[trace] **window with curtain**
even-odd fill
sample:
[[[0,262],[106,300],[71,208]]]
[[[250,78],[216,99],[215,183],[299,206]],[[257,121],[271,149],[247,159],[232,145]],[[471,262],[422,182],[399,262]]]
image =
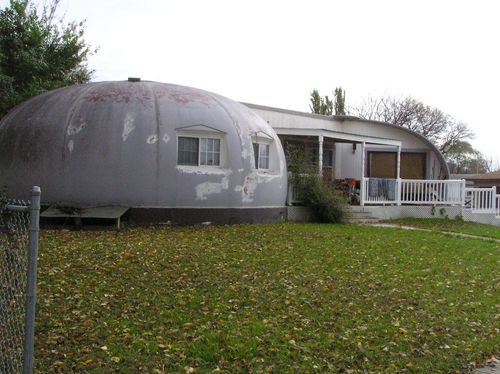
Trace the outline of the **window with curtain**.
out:
[[[269,169],[269,154],[270,146],[269,144],[261,143],[253,143],[254,152],[255,160],[255,168],[258,169]]]
[[[196,137],[178,136],[178,165],[185,165],[196,166],[201,165],[216,166],[220,166],[220,139],[204,137]]]

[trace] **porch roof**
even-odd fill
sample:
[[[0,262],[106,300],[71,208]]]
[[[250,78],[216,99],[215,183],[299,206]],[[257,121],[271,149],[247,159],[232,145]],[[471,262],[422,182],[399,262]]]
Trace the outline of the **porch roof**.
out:
[[[330,130],[325,128],[295,128],[277,127],[273,129],[279,135],[308,136],[322,136],[325,138],[329,138],[346,142],[359,143],[365,142],[367,144],[373,144],[393,146],[401,146],[402,142],[400,140],[371,136],[350,133]]]

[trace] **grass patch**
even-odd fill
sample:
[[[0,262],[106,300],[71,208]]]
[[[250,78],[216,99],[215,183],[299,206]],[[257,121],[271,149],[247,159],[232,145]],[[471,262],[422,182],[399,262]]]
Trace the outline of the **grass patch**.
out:
[[[438,231],[444,231],[457,232],[467,234],[495,238],[500,239],[500,227],[472,222],[463,221],[459,220],[443,219],[408,218],[404,218],[398,219],[384,221],[384,222],[408,226],[430,229]]]
[[[439,234],[347,225],[287,224],[195,228],[137,228],[116,232],[69,232],[43,231],[41,236],[35,364],[37,372],[185,372],[192,368],[199,372],[218,370],[225,372],[340,372],[348,370],[382,372],[450,372],[497,352],[500,343],[498,307],[500,303],[499,274],[500,251],[498,243],[444,236]]]

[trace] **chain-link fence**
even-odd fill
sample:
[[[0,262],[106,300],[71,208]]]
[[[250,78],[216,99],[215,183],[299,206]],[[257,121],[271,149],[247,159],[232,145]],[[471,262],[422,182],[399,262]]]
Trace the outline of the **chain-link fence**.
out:
[[[32,373],[36,274],[36,263],[38,243],[38,230],[40,194],[40,188],[34,187],[31,202],[16,200],[10,200],[4,195],[0,193],[0,374],[15,373]]]

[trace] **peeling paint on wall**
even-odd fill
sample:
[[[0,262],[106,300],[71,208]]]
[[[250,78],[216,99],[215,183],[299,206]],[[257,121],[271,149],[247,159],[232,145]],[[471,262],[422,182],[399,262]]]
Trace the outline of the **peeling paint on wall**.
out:
[[[206,168],[194,167],[190,166],[176,165],[176,170],[184,174],[208,175],[225,175],[227,176],[231,174],[231,171],[227,169],[214,168],[212,167]]]
[[[221,183],[213,182],[206,182],[198,184],[195,188],[196,194],[196,200],[207,200],[208,195],[221,193],[223,190],[227,190],[229,186],[229,180],[228,176],[222,178]]]
[[[167,134],[164,134],[163,138],[162,139],[165,144],[167,144],[169,142],[170,138],[171,137]]]
[[[241,191],[242,195],[242,202],[253,202],[254,198],[254,195],[258,185],[262,183],[267,183],[277,178],[280,178],[280,175],[270,174],[265,175],[261,175],[258,171],[254,171],[246,176],[244,180],[244,184],[236,186],[234,189],[235,192]]]
[[[123,129],[122,136],[123,142],[125,142],[130,134],[135,128],[135,122],[134,124],[135,119],[135,115],[131,113],[127,113],[124,120],[123,125]]]
[[[74,142],[73,140],[69,140],[68,145],[68,149],[71,155],[72,151],[73,153],[74,147]]]
[[[147,138],[147,143],[153,145],[151,144],[155,144],[158,140],[158,136],[155,134],[151,135]]]
[[[243,148],[241,153],[241,157],[244,159],[246,159],[250,157],[251,155],[246,148]]]
[[[254,197],[254,194],[258,184],[258,176],[254,173],[250,173],[252,174],[246,176],[244,182],[245,183],[241,186],[236,186],[234,190],[237,192],[240,191],[242,192],[242,201],[245,202],[252,202]]]
[[[70,136],[76,135],[82,131],[85,128],[86,124],[83,120],[80,120],[80,124],[78,126],[70,125],[67,129],[67,135]]]

